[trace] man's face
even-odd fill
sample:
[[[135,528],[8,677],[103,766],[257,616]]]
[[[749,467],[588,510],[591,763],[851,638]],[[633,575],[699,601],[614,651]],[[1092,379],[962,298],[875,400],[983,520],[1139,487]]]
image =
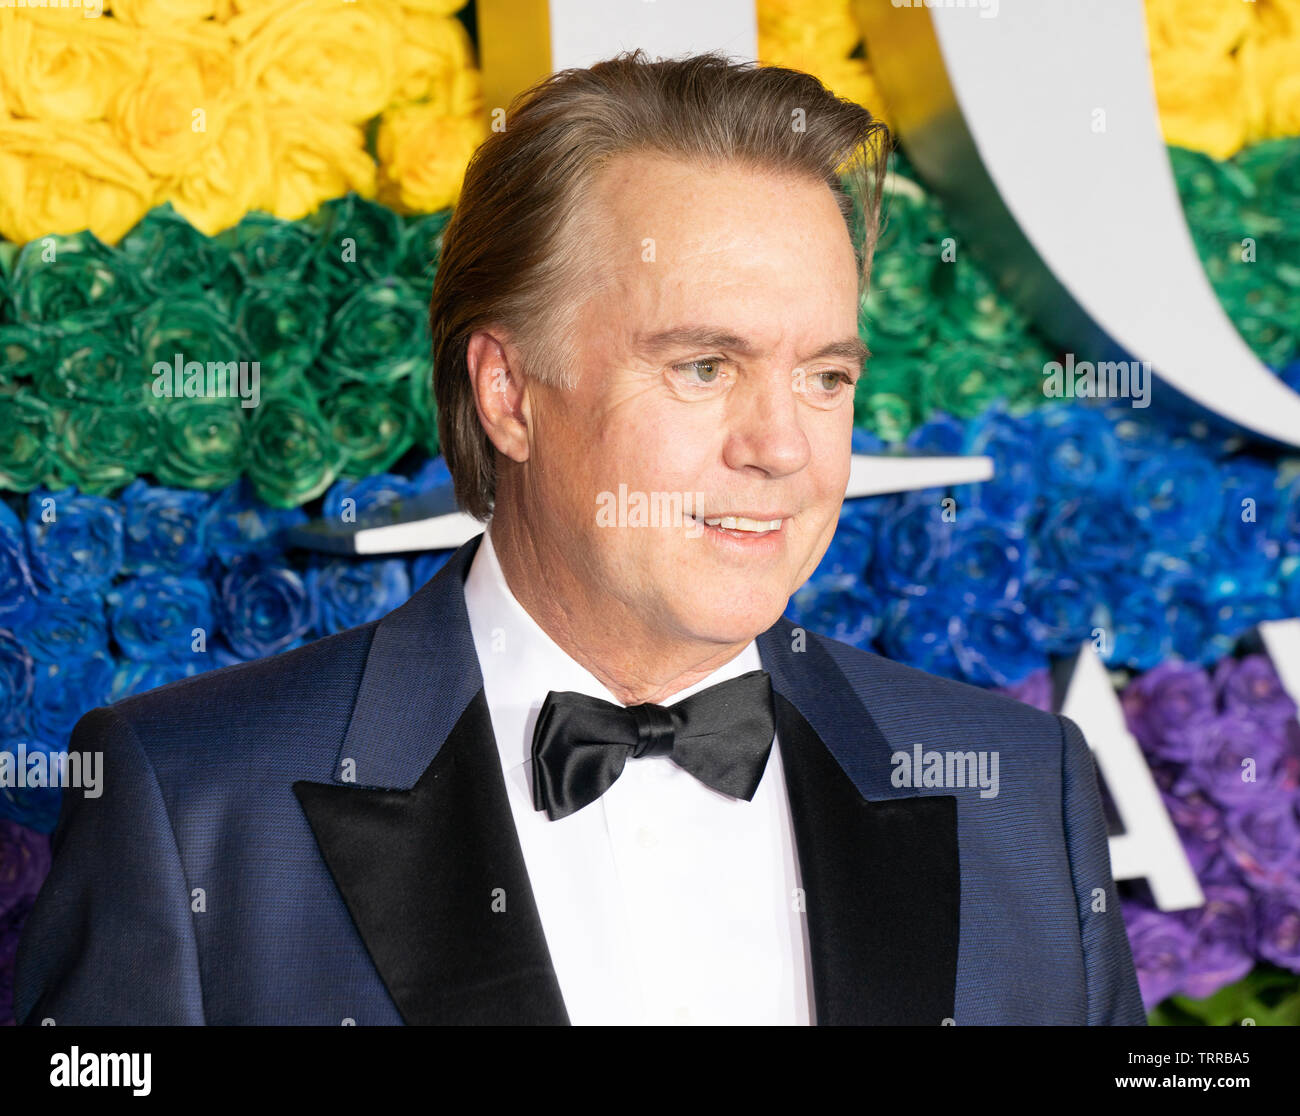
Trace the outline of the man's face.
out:
[[[857,269],[846,225],[825,184],[731,165],[721,169],[703,168],[656,155],[623,156],[606,167],[593,194],[597,213],[611,228],[614,258],[590,260],[611,279],[582,310],[577,340],[580,366],[574,391],[553,390],[530,381],[530,447],[524,485],[532,528],[551,534],[543,550],[563,554],[598,604],[601,597],[667,641],[746,642],[778,620],[791,594],[809,577],[831,542],[849,475],[853,392],[861,361],[847,346],[857,344]],[[631,504],[639,498],[711,518],[731,515],[778,523],[763,532],[705,526],[697,518],[639,527]]]

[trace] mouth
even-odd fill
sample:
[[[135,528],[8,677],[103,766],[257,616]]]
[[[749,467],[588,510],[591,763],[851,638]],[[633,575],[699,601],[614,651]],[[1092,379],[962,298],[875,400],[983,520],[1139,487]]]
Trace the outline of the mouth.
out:
[[[756,515],[693,516],[688,517],[707,532],[740,540],[750,540],[769,537],[779,534],[790,517],[788,515],[760,513]]]

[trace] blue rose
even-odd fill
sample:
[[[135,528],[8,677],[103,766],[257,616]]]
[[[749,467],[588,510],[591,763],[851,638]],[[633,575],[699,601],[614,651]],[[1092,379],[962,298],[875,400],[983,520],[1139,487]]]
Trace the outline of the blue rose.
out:
[[[222,581],[220,599],[222,629],[232,649],[245,660],[264,657],[301,644],[313,627],[314,620],[310,598],[302,578],[293,570],[273,565],[255,557],[238,558]]]
[[[886,656],[929,672],[953,678],[961,678],[961,669],[953,650],[950,632],[958,623],[949,601],[940,600],[932,594],[894,598],[885,605],[879,638]]]
[[[335,522],[356,523],[376,515],[384,509],[390,509],[394,517],[401,514],[402,505],[410,501],[418,492],[410,480],[395,474],[376,474],[360,480],[344,478],[332,485],[323,500],[321,517]]]
[[[205,516],[211,500],[207,493],[152,486],[137,478],[121,494],[124,517],[125,551],[125,571],[134,572],[156,569],[178,573],[192,573],[204,569],[206,553],[203,531]]]
[[[834,587],[844,588],[859,584],[865,576],[875,548],[876,521],[873,507],[870,501],[843,504],[836,531],[826,551],[810,579],[823,589]]]
[[[208,506],[201,529],[209,552],[215,555],[222,566],[231,567],[241,558],[255,555],[268,559],[278,559],[281,553],[279,533],[286,528],[306,524],[309,518],[301,508],[284,509],[272,508],[254,497],[248,481],[244,478],[223,490]]]
[[[1112,428],[1101,410],[1085,403],[1045,408],[1038,413],[1035,456],[1043,491],[1050,495],[1061,493],[1068,497],[1083,491],[1095,493],[1118,486],[1121,481],[1121,448]]]
[[[924,423],[914,429],[906,440],[907,447],[917,453],[929,456],[955,456],[963,454],[966,438],[966,428],[963,423],[946,414],[937,413]]]
[[[853,427],[851,434],[850,452],[855,454],[876,455],[886,452],[886,444],[879,437],[869,430],[861,427]]]
[[[951,629],[952,648],[963,675],[970,682],[984,686],[1010,686],[1045,665],[1041,651],[1035,646],[1025,608],[1020,601],[1001,600],[979,604],[956,616]]]
[[[1023,534],[1017,526],[996,522],[978,511],[959,513],[952,525],[953,535],[948,556],[935,571],[935,576],[947,582],[949,593],[957,593],[970,604],[978,606],[999,599],[1010,599],[1018,597],[1026,572],[1026,548]]]
[[[0,733],[6,736],[12,736],[24,730],[27,725],[34,684],[34,663],[29,653],[12,632],[0,629]]]
[[[876,548],[871,564],[871,579],[876,589],[887,594],[921,594],[932,581],[935,570],[949,553],[953,535],[952,524],[942,521],[942,490],[933,489],[887,499],[876,535]]]
[[[70,657],[84,657],[108,650],[108,633],[102,598],[98,592],[82,591],[73,593],[38,593],[34,616],[18,631],[35,660],[57,662]]]
[[[56,494],[39,489],[29,494],[27,528],[34,577],[37,584],[51,591],[74,592],[82,590],[101,591],[108,587],[121,568],[123,560],[123,527],[121,513],[116,504],[104,497],[80,494],[70,487]]]
[[[1153,590],[1155,596],[1165,605],[1171,653],[1188,662],[1199,662],[1206,658],[1208,647],[1206,603],[1203,588],[1199,579],[1174,574],[1160,579]]]
[[[308,572],[307,585],[318,620],[318,627],[324,633],[337,632],[378,619],[394,609],[410,596],[411,586],[405,562],[399,559],[364,561],[335,560]]]
[[[1016,419],[997,408],[984,413],[969,426],[962,452],[968,455],[988,456],[993,460],[994,474],[991,480],[976,484],[959,486],[953,492],[959,509],[978,508],[995,520],[1008,523],[1025,523],[1039,491],[1039,480],[1036,467],[1033,416]]]
[[[171,661],[167,660],[151,661],[124,660],[116,664],[108,701],[113,703],[130,696],[148,691],[214,667],[215,663],[205,661],[205,656],[196,655],[185,661]]]
[[[193,656],[193,629],[201,627],[207,640],[215,633],[213,592],[205,581],[154,570],[129,579],[111,590],[106,598],[113,636],[127,658],[144,661],[183,660]]]
[[[34,606],[35,588],[29,566],[25,533],[21,522],[9,506],[0,500],[0,627],[15,628],[31,617]]]
[[[442,486],[452,484],[452,478],[444,457],[440,456],[427,460],[411,479],[410,483],[415,493],[423,493]]]
[[[1030,633],[1042,655],[1069,655],[1091,636],[1094,610],[1101,591],[1095,580],[1085,576],[1077,577],[1045,570],[1033,570],[1026,580],[1023,596]]]
[[[36,734],[43,739],[63,743],[83,713],[106,703],[111,689],[114,666],[110,657],[102,652],[90,656],[67,659],[58,663],[36,663],[31,721]]]
[[[1282,523],[1276,470],[1255,459],[1240,457],[1225,463],[1216,482],[1223,495],[1219,521],[1213,532],[1213,551],[1221,547],[1231,556],[1228,560],[1231,566],[1256,578],[1265,578],[1273,573],[1282,550]]]
[[[796,625],[868,651],[881,628],[881,603],[868,586],[862,583],[843,587],[821,588],[811,579],[790,600],[785,615]]]
[[[1061,503],[1047,515],[1038,533],[1043,565],[1058,572],[1089,575],[1105,579],[1124,569],[1137,570],[1150,545],[1145,528],[1121,499],[1110,497],[1081,496]]]
[[[29,759],[39,756],[47,757],[58,750],[43,742],[26,736],[0,746],[0,761],[13,776],[0,781],[0,815],[39,833],[50,834],[57,824],[61,806],[62,790],[57,787],[36,787],[9,785],[17,782],[17,772],[21,761],[25,778],[33,769]],[[50,759],[44,758],[39,761],[48,773],[50,767]]]
[[[1173,544],[1181,553],[1204,546],[1220,520],[1223,507],[1220,472],[1214,463],[1202,454],[1178,446],[1159,458],[1151,458],[1137,465],[1125,489],[1129,509],[1136,519],[1143,523],[1154,543]]]
[[[1150,590],[1148,585],[1129,581],[1130,587],[1122,592],[1112,604],[1105,605],[1100,625],[1108,634],[1106,653],[1102,657],[1109,664],[1116,666],[1123,665],[1142,671],[1154,668],[1172,652],[1173,639],[1168,620],[1168,605]]]
[[[451,550],[441,550],[424,553],[420,555],[411,562],[411,583],[414,589],[418,589],[428,582],[447,562],[455,552]]]

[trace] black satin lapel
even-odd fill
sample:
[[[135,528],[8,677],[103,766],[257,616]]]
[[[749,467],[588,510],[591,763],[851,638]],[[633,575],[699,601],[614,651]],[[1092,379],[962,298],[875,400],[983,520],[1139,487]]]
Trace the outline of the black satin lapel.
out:
[[[413,789],[385,790],[301,781],[293,785],[323,855],[366,946],[405,1023],[412,1024],[565,1024],[569,1022],[527,875],[501,772],[485,696],[480,688]]]
[[[939,1025],[954,1014],[960,911],[960,891],[956,799],[952,795],[900,797],[878,801],[865,800],[810,724],[784,696],[776,693],[777,731],[790,804],[806,905],[817,1023],[821,1025]]]

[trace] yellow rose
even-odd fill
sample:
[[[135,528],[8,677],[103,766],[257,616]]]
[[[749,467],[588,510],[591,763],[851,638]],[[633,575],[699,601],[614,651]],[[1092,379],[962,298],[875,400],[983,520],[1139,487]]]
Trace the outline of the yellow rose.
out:
[[[414,12],[423,12],[441,16],[450,16],[464,8],[469,0],[389,0],[398,6]]]
[[[477,110],[475,97],[482,94],[469,33],[458,19],[407,10],[401,13],[401,41],[398,51],[395,99],[405,101],[434,100],[446,115],[465,115]]]
[[[1247,77],[1247,87],[1255,113],[1253,139],[1267,139],[1300,135],[1300,36],[1267,38],[1253,43],[1242,52],[1243,71]]]
[[[183,22],[199,21],[213,16],[215,0],[113,0],[113,15],[115,19],[137,27],[153,27]]]
[[[300,104],[324,115],[339,116],[352,123],[362,123],[382,111],[393,99],[399,38],[398,14],[386,0],[357,0],[343,4],[340,0],[294,0],[262,8],[249,8],[225,25],[239,44],[249,81],[271,101]]]
[[[434,212],[454,204],[459,195],[465,169],[474,151],[487,135],[486,125],[480,116],[447,116],[439,113],[435,104],[418,104],[397,107],[384,114],[376,143],[380,166],[379,201],[403,212]]]
[[[44,121],[93,121],[106,117],[119,90],[138,75],[138,34],[109,18],[83,19],[80,9],[0,8],[0,81],[5,85],[5,98],[14,114]]]
[[[1261,38],[1276,36],[1287,37],[1300,36],[1300,0],[1259,0],[1254,4],[1256,20],[1255,36]]]
[[[862,36],[852,16],[849,0],[758,0],[757,11],[760,42],[767,44],[767,53],[780,53],[785,49],[799,47],[814,51],[823,59],[847,58]]]
[[[1254,4],[1236,0],[1146,0],[1146,18],[1150,47],[1153,54],[1168,49],[1196,50],[1212,55],[1225,55],[1232,51],[1251,30]]]
[[[11,121],[0,121],[0,235],[18,244],[52,233],[66,234],[88,229],[108,244],[115,243],[141,219],[155,202],[155,184],[147,173],[118,142],[107,123]]]
[[[271,155],[270,210],[275,216],[294,221],[312,212],[324,201],[354,191],[368,198],[375,194],[375,164],[366,149],[363,129],[332,116],[320,116],[300,106],[282,104],[271,107],[267,113]]]
[[[1248,105],[1237,60],[1231,55],[1211,56],[1196,48],[1162,51],[1152,56],[1157,99],[1162,129],[1166,143],[1202,151],[1222,160],[1240,150],[1248,135]]]
[[[114,107],[113,128],[122,141],[151,173],[162,178],[179,175],[194,154],[195,134],[206,129],[206,120],[241,84],[228,36],[218,23],[200,23],[188,28],[149,35],[144,68],[138,80],[121,91]]]
[[[182,215],[208,237],[236,224],[251,209],[268,207],[270,199],[270,154],[266,120],[266,106],[261,100],[249,97],[233,104],[218,106],[206,115],[206,131],[190,134],[191,152],[180,174],[165,182],[165,196]]]

